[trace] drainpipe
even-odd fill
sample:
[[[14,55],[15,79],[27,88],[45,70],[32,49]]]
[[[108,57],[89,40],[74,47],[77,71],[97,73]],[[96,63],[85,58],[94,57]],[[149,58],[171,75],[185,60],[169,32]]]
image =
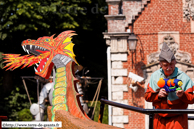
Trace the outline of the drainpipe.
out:
[[[112,92],[111,83],[111,66],[110,51],[110,45],[107,49],[107,65],[108,69],[107,67],[108,71],[108,74],[107,72],[108,78],[108,100],[110,100],[111,102],[112,98],[112,94],[111,90]],[[110,105],[108,105],[108,117],[109,125],[112,125],[112,109]]]

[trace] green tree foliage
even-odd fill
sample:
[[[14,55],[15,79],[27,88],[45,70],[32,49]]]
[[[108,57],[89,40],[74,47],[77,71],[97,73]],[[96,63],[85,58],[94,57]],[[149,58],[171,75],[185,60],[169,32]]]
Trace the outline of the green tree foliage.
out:
[[[12,94],[5,98],[4,97],[4,101],[1,101],[0,104],[5,106],[0,106],[1,114],[1,115],[5,115],[8,116],[8,120],[11,121],[18,121],[20,120],[24,121],[28,120],[32,120],[32,117],[29,111],[30,105],[28,101],[26,101],[27,99],[27,95],[20,92],[20,88],[18,87],[17,87],[10,93]],[[33,98],[30,99],[33,100]]]
[[[19,121],[32,121],[33,119],[31,112],[30,114],[30,109],[23,109],[18,113]]]
[[[0,29],[1,33],[0,37],[3,41],[5,38],[9,38],[14,37],[14,32],[22,31],[27,33],[23,33],[24,35],[32,32],[41,31],[46,31],[49,35],[49,28],[53,28],[68,29],[73,29],[79,26],[79,25],[77,21],[76,22],[74,17],[78,16],[79,14],[84,15],[83,8],[79,6],[79,2],[87,3],[91,1],[87,0],[76,0],[68,1],[70,0],[62,1],[61,0],[55,1],[49,0],[42,2],[37,0],[33,1],[17,0],[2,0],[0,3],[1,7],[0,10],[1,24]]]
[[[104,107],[103,111],[104,110],[103,114],[102,123],[107,124],[108,124],[108,105],[106,104],[105,103]],[[94,119],[93,120],[97,122],[98,122],[99,115],[100,111],[100,107],[101,103],[102,102],[98,101],[96,107],[94,114]],[[92,101],[89,101],[88,105],[89,109],[90,107],[94,107],[94,104],[91,106]],[[93,111],[92,112],[93,114]]]

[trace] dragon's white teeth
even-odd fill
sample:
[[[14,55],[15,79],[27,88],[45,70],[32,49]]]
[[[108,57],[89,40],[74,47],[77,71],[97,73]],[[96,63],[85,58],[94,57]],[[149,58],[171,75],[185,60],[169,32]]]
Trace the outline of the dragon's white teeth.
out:
[[[29,55],[29,51],[27,50],[26,51]]]
[[[46,49],[42,47],[38,46],[35,46],[35,50],[37,48],[41,50],[44,50],[45,52]]]
[[[36,63],[35,65],[38,67],[39,65]]]
[[[47,58],[47,62],[49,59],[50,58]]]
[[[42,71],[41,68],[40,71]]]
[[[32,49],[32,45],[30,45],[30,49]]]
[[[35,72],[38,72],[38,70],[34,67]]]
[[[26,50],[24,46],[22,46],[23,49],[26,53]]]

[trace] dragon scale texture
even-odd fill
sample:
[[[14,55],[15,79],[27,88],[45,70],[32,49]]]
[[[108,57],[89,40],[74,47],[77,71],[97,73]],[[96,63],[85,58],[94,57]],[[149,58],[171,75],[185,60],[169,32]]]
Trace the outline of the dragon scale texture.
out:
[[[66,98],[67,86],[66,71],[66,67],[62,67],[60,68],[59,68],[55,71],[57,71],[56,75],[54,89],[53,94],[52,105],[53,103],[52,112],[52,121],[56,121],[54,119],[55,115],[55,111],[58,110],[63,110],[68,111],[68,108],[66,102],[67,102]]]

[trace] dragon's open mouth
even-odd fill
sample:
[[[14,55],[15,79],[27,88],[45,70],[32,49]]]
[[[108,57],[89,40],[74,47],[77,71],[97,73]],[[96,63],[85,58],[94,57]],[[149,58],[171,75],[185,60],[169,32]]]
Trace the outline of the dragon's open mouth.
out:
[[[41,72],[44,68],[48,59],[49,59],[49,56],[43,59],[40,59],[39,63],[40,64],[36,63],[37,68],[38,69],[34,68],[35,72]]]
[[[50,51],[42,47],[33,45],[25,45],[23,46],[22,46],[25,52],[27,52],[29,55],[29,52],[35,55],[39,55],[44,52],[48,51]]]
[[[32,54],[36,56],[40,56],[42,58],[39,58],[39,60],[33,63],[37,66],[37,67],[38,68],[34,67],[35,73],[43,77],[49,78],[46,76],[50,76],[46,74],[48,74],[51,73],[47,71],[49,70],[48,68],[53,66],[52,60],[50,56],[51,55],[49,50],[43,47],[38,46],[34,45],[22,45],[23,48],[25,52],[29,53],[27,54]]]
[[[29,55],[31,53],[37,56],[41,54],[43,54],[47,52],[51,53],[50,52],[48,49],[38,46],[32,45],[25,45],[23,46],[22,46],[25,52],[27,52]],[[49,59],[49,55],[47,56],[45,57],[47,58],[40,59],[38,63],[36,63],[37,68],[34,67],[35,72],[37,72],[37,73],[42,71],[44,68],[46,64]]]

